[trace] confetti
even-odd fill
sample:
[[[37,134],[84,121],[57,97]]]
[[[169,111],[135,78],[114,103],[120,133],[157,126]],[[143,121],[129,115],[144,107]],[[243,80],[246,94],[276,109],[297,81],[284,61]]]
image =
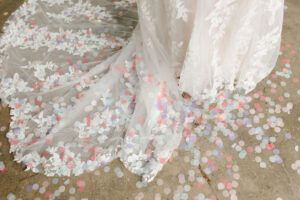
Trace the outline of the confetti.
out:
[[[289,133],[287,133],[287,117],[291,117],[290,113],[296,114],[297,104],[294,100],[300,92],[296,85],[299,81],[296,73],[294,61],[291,57],[297,54],[292,43],[282,43],[281,49],[282,53],[278,65],[263,84],[262,91],[252,91],[249,96],[224,94],[215,101],[215,105],[205,105],[201,108],[197,107],[192,103],[186,107],[186,115],[194,116],[196,120],[194,127],[185,131],[185,136],[179,148],[173,152],[171,159],[159,158],[162,163],[168,162],[169,167],[177,167],[172,171],[163,171],[155,180],[155,184],[149,185],[150,189],[142,190],[147,185],[141,181],[136,182],[135,199],[153,198],[157,200],[170,198],[175,199],[216,200],[216,196],[209,194],[205,194],[204,188],[210,183],[220,191],[220,196],[233,200],[238,199],[238,189],[243,186],[244,173],[245,167],[241,163],[256,163],[257,169],[261,168],[262,172],[267,174],[272,167],[283,162],[285,144],[287,140],[294,141],[297,133],[292,129],[288,129]],[[40,179],[37,184],[29,180],[29,185],[22,185],[23,191],[29,194],[41,195],[41,198],[37,197],[33,200],[61,198],[76,199],[79,195],[82,200],[89,199],[81,197],[92,190],[88,187],[92,181],[112,178],[111,174],[118,177],[117,182],[127,180],[126,184],[130,184],[131,177],[125,176],[126,172],[122,168],[108,165],[105,161],[101,162],[102,167],[88,175],[71,179],[59,178]],[[90,68],[87,64],[92,60],[97,61],[97,57],[108,55],[111,51],[101,50],[94,54],[83,52],[82,56],[67,59],[63,56],[59,59],[66,59],[66,63],[79,75]],[[97,141],[104,143],[109,133],[107,124],[118,122],[118,117],[111,115],[108,123],[100,123],[94,129],[106,135],[102,137],[97,137]],[[97,79],[87,79],[73,88],[76,93],[72,101],[84,98],[86,87]],[[85,109],[88,113],[94,109],[108,109],[113,100],[108,96],[103,98],[106,104],[102,108],[100,101],[92,99]],[[96,113],[90,113],[83,121],[74,123],[79,131],[84,123],[93,129],[93,125],[98,123]],[[92,162],[82,165],[82,169],[75,168],[72,162],[75,157],[65,155],[72,171],[81,170],[93,171],[98,166]],[[167,122],[168,114],[165,109],[170,105],[161,103],[157,105],[158,110],[162,110],[162,114],[157,123],[163,126]],[[45,38],[57,45],[63,44],[64,40],[61,35],[57,38],[52,35],[46,35]],[[129,97],[118,103],[132,108],[128,103],[132,96],[129,90],[123,90],[123,97]],[[294,160],[290,166],[296,176],[300,175],[300,160]],[[101,158],[96,156],[97,150],[89,147],[85,150],[91,153],[90,161],[96,161]],[[32,101],[32,105],[41,106],[45,104],[41,95]],[[59,114],[65,107],[59,103],[64,99],[58,98],[54,107]],[[104,21],[95,16],[82,16],[85,21],[95,20],[99,23]],[[120,66],[117,70],[128,78],[128,69]],[[144,80],[150,83],[154,80],[152,74],[145,74]],[[34,88],[45,87],[45,81],[30,85]],[[58,115],[53,117],[49,123],[62,120],[63,116]],[[130,136],[133,142],[137,141],[136,132],[131,132]],[[79,48],[85,48],[85,43],[76,43],[76,52]],[[0,161],[0,171],[4,171],[6,162]],[[20,136],[22,132],[18,129],[14,129],[12,134]],[[93,35],[92,31],[88,30],[83,33],[89,38]],[[15,107],[19,109],[23,107],[23,102],[16,102]],[[9,193],[7,199],[17,199],[14,193]],[[107,33],[105,37],[117,41],[111,33]],[[20,140],[11,140],[10,145],[18,145]],[[0,131],[7,132],[8,126],[1,126]],[[57,68],[57,73],[62,75],[67,73]],[[292,145],[296,152],[299,152],[299,145]],[[66,148],[62,147],[58,150],[62,153],[66,153]],[[147,155],[152,155],[154,151],[147,149]],[[59,83],[53,83],[52,88],[58,87]],[[82,133],[81,138],[89,138]],[[6,147],[4,140],[0,145]],[[0,112],[6,107],[0,106]],[[300,121],[300,115],[294,119]],[[291,86],[296,88],[296,90],[290,90]],[[223,154],[229,150],[230,155]],[[31,22],[33,27],[37,22]],[[282,200],[283,196],[275,199]],[[26,42],[30,42],[30,38],[27,38]],[[141,56],[138,61],[144,60]],[[20,120],[20,125],[25,121]],[[155,190],[155,194],[149,193]],[[64,196],[59,198],[62,192]],[[141,125],[144,120],[140,119]],[[24,167],[29,164],[23,163]],[[50,145],[52,140],[48,140]],[[105,173],[101,173],[102,168]]]

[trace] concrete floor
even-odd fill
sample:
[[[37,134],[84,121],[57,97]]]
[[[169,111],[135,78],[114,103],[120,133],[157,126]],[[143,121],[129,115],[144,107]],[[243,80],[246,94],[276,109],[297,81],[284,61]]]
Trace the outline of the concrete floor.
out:
[[[239,126],[238,130],[233,130],[238,136],[234,141],[219,133],[218,137],[223,143],[223,149],[210,142],[211,132],[207,131],[208,135],[198,136],[194,144],[194,151],[185,148],[184,141],[179,149],[173,154],[173,159],[168,162],[153,182],[144,187],[139,181],[141,178],[128,172],[119,161],[115,161],[104,167],[77,177],[48,177],[30,172],[24,172],[21,166],[13,161],[13,156],[9,154],[9,145],[5,135],[9,127],[9,108],[0,106],[0,200],[7,199],[11,200],[16,199],[33,200],[44,199],[84,199],[95,200],[152,199],[159,200],[184,199],[201,200],[205,199],[218,200],[228,199],[233,200],[300,200],[300,66],[300,0],[286,0],[287,9],[285,13],[282,46],[282,54],[279,58],[276,67],[270,75],[260,83],[250,95],[254,99],[245,106],[245,111],[249,111],[248,115],[236,110],[232,111],[238,115],[236,122]],[[0,26],[2,26],[9,14],[21,4],[22,0],[0,0]],[[264,130],[264,137],[269,137],[273,141],[263,145],[250,131],[251,127],[243,126],[242,120],[251,119],[250,126],[264,129],[268,123],[271,128]],[[119,178],[115,173],[115,169],[123,171],[123,176]],[[200,153],[200,157],[194,159],[196,149]],[[246,158],[242,158],[243,149],[247,152]],[[256,111],[258,105],[262,108],[262,112]],[[280,76],[278,72],[282,72],[287,76]],[[200,164],[195,164],[196,160],[200,160]],[[214,128],[214,121],[209,123]],[[286,75],[291,72],[290,76]]]

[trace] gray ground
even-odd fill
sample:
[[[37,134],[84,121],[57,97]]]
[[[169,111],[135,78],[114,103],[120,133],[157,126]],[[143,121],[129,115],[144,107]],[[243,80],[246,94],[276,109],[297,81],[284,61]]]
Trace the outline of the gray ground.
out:
[[[9,145],[5,135],[9,127],[9,108],[0,105],[0,199],[22,199],[27,200],[36,199],[98,199],[102,200],[145,199],[185,199],[200,200],[204,199],[257,200],[300,200],[300,86],[299,82],[300,76],[300,36],[299,32],[300,22],[300,0],[286,0],[287,9],[285,13],[282,48],[282,54],[279,58],[275,69],[266,79],[261,82],[253,92],[254,100],[248,104],[250,113],[257,103],[262,107],[263,112],[258,115],[258,113],[250,114],[247,117],[253,120],[252,127],[261,127],[268,122],[268,117],[282,118],[282,123],[273,124],[270,129],[264,131],[264,136],[273,137],[274,141],[260,151],[251,152],[251,147],[259,146],[261,142],[248,132],[250,128],[242,125],[238,130],[234,131],[239,137],[231,142],[226,136],[219,135],[224,144],[224,148],[219,148],[214,144],[209,142],[210,135],[198,137],[195,146],[200,152],[200,164],[192,165],[193,153],[187,151],[181,147],[174,153],[173,160],[168,163],[155,179],[146,187],[141,187],[140,178],[128,172],[119,161],[114,161],[105,168],[99,168],[95,171],[76,177],[55,178],[29,172],[24,172],[21,166],[13,161],[13,157],[9,153]],[[0,0],[0,26],[2,26],[9,14],[21,4],[22,0]],[[275,77],[276,72],[287,71],[292,72],[290,77]],[[261,90],[261,95],[269,98],[275,105],[262,100],[254,95]],[[250,151],[244,159],[239,158],[239,147]],[[274,149],[279,152],[282,162],[273,163]],[[124,175],[120,179],[115,172],[115,168],[120,168]],[[259,116],[260,120],[255,123],[255,115]],[[290,65],[282,64],[288,58]],[[210,166],[212,169],[214,165],[216,169],[209,173]],[[289,113],[288,107],[293,106]],[[241,116],[242,119],[247,116]]]

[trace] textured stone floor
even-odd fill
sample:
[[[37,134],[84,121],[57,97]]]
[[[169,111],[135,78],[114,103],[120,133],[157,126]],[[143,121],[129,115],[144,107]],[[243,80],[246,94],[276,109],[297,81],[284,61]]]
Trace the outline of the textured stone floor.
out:
[[[0,200],[9,199],[39,200],[37,199],[76,199],[103,200],[144,199],[167,200],[176,199],[209,200],[237,200],[300,200],[300,56],[300,0],[285,0],[286,8],[281,49],[282,53],[273,72],[259,84],[255,90],[245,98],[248,102],[239,108],[232,103],[229,107],[222,103],[218,108],[223,109],[224,113],[208,112],[202,117],[208,121],[199,127],[200,131],[186,132],[187,136],[182,141],[181,145],[154,181],[146,186],[141,183],[139,177],[128,172],[119,161],[115,161],[104,167],[77,177],[48,177],[30,172],[24,172],[22,166],[14,162],[12,157],[9,153],[9,145],[5,135],[9,127],[9,108],[0,104]],[[0,26],[2,26],[9,14],[21,4],[22,0],[0,0]],[[236,118],[231,121],[226,119],[230,113],[235,114]],[[232,98],[228,97],[228,101]]]

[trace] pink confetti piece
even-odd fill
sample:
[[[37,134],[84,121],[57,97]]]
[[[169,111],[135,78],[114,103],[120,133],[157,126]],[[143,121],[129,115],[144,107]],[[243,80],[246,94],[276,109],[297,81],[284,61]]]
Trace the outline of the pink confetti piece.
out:
[[[290,59],[283,59],[280,61],[284,64],[288,64],[290,61]]]

